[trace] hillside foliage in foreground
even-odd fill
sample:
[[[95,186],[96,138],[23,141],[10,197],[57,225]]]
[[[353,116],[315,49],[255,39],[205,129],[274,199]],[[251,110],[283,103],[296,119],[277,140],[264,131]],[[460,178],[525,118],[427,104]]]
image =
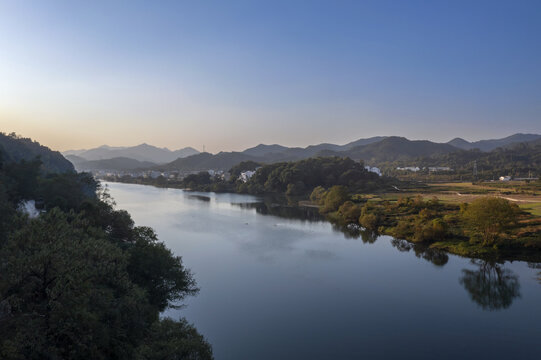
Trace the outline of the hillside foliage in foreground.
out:
[[[136,226],[127,212],[114,209],[112,201],[104,193],[100,198],[97,183],[87,174],[42,172],[41,161],[5,161],[6,157],[0,158],[0,359],[212,359],[211,347],[192,325],[183,320],[160,319],[159,314],[168,307],[174,306],[187,296],[196,294],[198,290],[191,274],[183,265],[182,260],[161,243],[150,228]],[[27,200],[34,200],[43,213],[33,219],[19,209]]]

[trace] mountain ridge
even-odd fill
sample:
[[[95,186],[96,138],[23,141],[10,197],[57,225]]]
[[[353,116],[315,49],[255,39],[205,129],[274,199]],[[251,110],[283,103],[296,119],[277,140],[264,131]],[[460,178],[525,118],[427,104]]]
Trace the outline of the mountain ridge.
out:
[[[464,150],[478,149],[485,152],[494,150],[497,148],[507,146],[518,143],[523,143],[537,140],[541,139],[541,135],[535,134],[516,133],[509,136],[503,138],[497,139],[477,140],[479,141],[470,142],[462,138],[457,137],[446,143],[458,147]]]
[[[157,165],[156,163],[136,160],[131,158],[123,157],[117,157],[109,159],[97,160],[92,160],[88,161],[74,155],[67,155],[66,158],[71,161],[77,171],[109,170],[116,171],[124,171],[140,169],[145,169],[153,167]]]
[[[129,147],[115,147],[107,145],[103,145],[96,148],[81,150],[70,150],[62,152],[65,156],[74,155],[83,158],[88,161],[104,160],[122,157],[144,162],[151,162],[157,164],[170,162],[177,159],[193,155],[199,153],[197,150],[191,147],[186,147],[175,150],[170,150],[166,147],[162,148],[147,144],[146,142],[141,144]]]
[[[24,138],[13,133],[8,135],[0,132],[0,151],[3,156],[2,162],[19,162],[22,160],[31,161],[38,157],[42,163],[41,167],[43,171],[53,173],[59,172],[60,173],[71,172],[75,171],[74,167],[60,152],[51,150],[51,149],[39,143],[28,138]]]
[[[541,135],[517,133],[501,139],[482,140],[474,142],[469,142],[462,138],[455,138],[446,143],[440,143],[427,140],[410,140],[404,137],[396,136],[379,136],[368,138],[362,138],[343,145],[324,143],[302,147],[288,147],[278,144],[260,144],[241,151],[226,152],[222,151],[216,154],[198,152],[187,156],[179,156],[169,162],[150,161],[135,157],[133,153],[150,149],[155,152],[168,152],[170,158],[175,156],[185,149],[180,149],[174,152],[164,148],[159,148],[145,143],[132,147],[122,148],[107,146],[99,147],[107,150],[109,155],[117,155],[120,150],[123,156],[114,156],[115,162],[90,163],[84,166],[92,167],[116,164],[118,170],[127,168],[134,169],[129,165],[118,165],[123,162],[117,158],[123,158],[126,163],[133,159],[147,165],[155,163],[147,169],[161,170],[198,171],[212,169],[225,171],[243,161],[254,161],[260,163],[271,163],[289,161],[297,161],[311,157],[328,156],[349,157],[355,160],[362,160],[372,165],[384,162],[405,160],[410,161],[419,158],[439,156],[462,150],[483,149],[495,149],[541,139]],[[95,148],[78,155],[66,155],[82,158]],[[190,148],[184,148],[193,151],[197,150]],[[140,165],[132,161],[130,164]]]

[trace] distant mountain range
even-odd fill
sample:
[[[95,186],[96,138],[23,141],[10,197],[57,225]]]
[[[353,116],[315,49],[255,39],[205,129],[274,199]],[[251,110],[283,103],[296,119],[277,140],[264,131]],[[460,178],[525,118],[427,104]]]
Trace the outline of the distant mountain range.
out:
[[[437,143],[426,140],[409,140],[403,137],[392,136],[388,137],[374,137],[355,141],[344,145],[326,144],[312,145],[305,148],[295,147],[291,148],[276,144],[270,145],[261,144],[240,152],[221,152],[215,155],[204,153],[176,160],[170,163],[157,166],[153,169],[160,170],[197,171],[210,169],[226,171],[240,162],[249,160],[264,163],[270,163],[282,161],[294,161],[316,156],[330,156],[349,157],[355,160],[362,160],[370,164],[376,165],[383,162],[396,161],[439,156],[467,149],[480,148],[481,151],[490,151],[500,147],[511,146],[515,144],[529,142],[541,139],[541,135],[527,134],[516,134],[502,139],[486,140],[471,142],[461,139],[455,139],[447,143]]]
[[[281,154],[285,157],[292,157],[305,158],[313,156],[318,153],[326,150],[338,152],[350,150],[357,147],[374,143],[376,143],[386,138],[387,137],[379,136],[354,141],[344,145],[340,145],[325,143],[307,146],[306,148],[296,147],[287,147],[276,144],[272,145],[268,145],[260,144],[254,147],[244,150],[242,153],[247,155],[263,157],[272,154]]]
[[[461,138],[455,138],[447,143],[464,150],[478,149],[485,152],[493,150],[500,147],[504,147],[518,143],[522,143],[529,142],[541,139],[541,135],[533,134],[523,134],[519,133],[500,139],[482,140],[474,142],[469,142]]]
[[[376,163],[387,161],[391,161],[417,158],[423,156],[435,156],[452,152],[459,150],[451,145],[443,143],[436,143],[426,140],[409,140],[403,137],[388,137],[378,142],[365,145],[361,145],[345,151],[336,153],[325,153],[329,155],[342,156],[347,156],[355,160],[363,160],[369,163]]]
[[[199,171],[209,170],[209,169],[226,171],[230,169],[241,162],[250,160],[260,162],[273,162],[271,161],[266,161],[266,157],[257,156],[253,156],[240,152],[221,152],[215,155],[208,153],[202,153],[184,158],[180,158],[168,164],[156,166],[154,169],[159,170]]]
[[[128,158],[144,162],[151,162],[156,164],[167,163],[177,159],[200,153],[198,151],[190,147],[183,148],[178,150],[172,151],[166,148],[160,148],[150,145],[144,143],[133,147],[113,147],[106,145],[91,149],[85,150],[69,150],[62,153],[66,156],[69,155],[75,155],[88,161],[99,160],[103,160],[117,158]]]
[[[369,164],[376,165],[382,162],[408,160],[439,156],[463,150],[477,149],[487,152],[498,148],[512,146],[516,144],[541,140],[541,135],[531,134],[516,134],[505,138],[470,142],[460,138],[456,138],[446,143],[438,143],[425,140],[409,140],[403,137],[391,136],[381,136],[361,139],[342,145],[325,143],[304,147],[288,147],[277,144],[267,145],[263,143],[240,152],[200,153],[192,148],[186,148],[174,151],[145,144],[123,148],[104,146],[95,149],[63,152],[76,165],[77,170],[97,170],[101,169],[116,170],[150,169],[155,170],[201,171],[210,169],[226,171],[238,163],[249,160],[264,163],[270,163],[284,161],[294,161],[316,156],[330,156],[349,157],[355,160],[363,160]]]

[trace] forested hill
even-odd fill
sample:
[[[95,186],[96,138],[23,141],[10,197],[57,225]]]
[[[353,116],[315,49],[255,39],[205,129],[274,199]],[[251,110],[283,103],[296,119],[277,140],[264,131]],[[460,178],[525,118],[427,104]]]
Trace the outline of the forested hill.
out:
[[[541,135],[535,134],[525,134],[519,133],[503,138],[499,139],[481,140],[473,142],[469,142],[461,138],[455,138],[447,143],[464,150],[469,150],[478,149],[482,151],[488,152],[502,147],[511,147],[517,144],[522,143],[532,142],[541,139]]]
[[[71,162],[64,158],[62,154],[57,151],[53,151],[47,147],[39,144],[39,143],[28,138],[20,137],[13,133],[11,134],[0,133],[0,148],[2,151],[3,160],[5,163],[25,161],[31,161],[39,157],[42,164],[41,169],[45,172],[56,172],[60,173],[67,172],[74,172],[75,170]]]
[[[71,172],[43,174],[39,161],[11,161],[0,166],[0,360],[38,359],[106,359],[129,360],[193,359],[202,360],[212,359],[211,347],[193,326],[184,319],[178,321],[159,316],[166,308],[177,306],[182,299],[198,292],[194,278],[184,266],[180,257],[174,254],[159,240],[151,228],[135,226],[128,212],[114,209],[112,200],[102,192],[100,197],[98,183],[88,174]],[[20,206],[26,200],[36,200],[37,210],[31,201],[25,202],[25,207]],[[8,139],[10,144],[17,143],[16,139]]]
[[[215,155],[205,152],[184,158],[180,158],[168,164],[156,166],[156,169],[161,170],[172,170],[195,171],[202,171],[210,169],[226,171],[243,161],[260,161],[261,158],[238,152],[221,152]]]
[[[460,150],[452,145],[427,141],[408,140],[402,137],[387,137],[381,138],[362,139],[356,142],[339,147],[331,144],[321,144],[321,146],[310,146],[306,148],[285,148],[278,145],[261,145],[243,152],[221,152],[215,155],[207,153],[203,153],[176,160],[168,164],[156,166],[156,170],[201,171],[210,169],[219,170],[227,170],[243,161],[251,161],[268,164],[291,161],[297,161],[314,157],[325,157],[334,156],[344,158],[348,157],[356,160],[361,160],[372,165],[382,162],[404,159],[414,159],[418,157],[444,154]]]
[[[535,141],[513,145],[506,148],[499,148],[489,152],[484,152],[477,150],[462,150],[458,151],[431,157],[422,157],[414,160],[389,162],[382,164],[382,167],[388,170],[392,170],[399,166],[417,166],[421,167],[438,166],[444,166],[449,167],[459,173],[463,172],[469,174],[473,171],[474,163],[477,166],[479,177],[489,179],[503,175],[508,175],[516,177],[526,177],[531,176],[536,177],[541,175],[541,139]]]
[[[409,140],[403,137],[388,137],[378,142],[356,147],[344,152],[336,153],[342,156],[347,156],[357,160],[363,160],[370,163],[380,163],[384,161],[391,161],[401,159],[411,159],[423,156],[432,156],[449,153],[459,150],[450,144],[437,143],[425,140]]]
[[[348,158],[328,157],[320,157],[302,160],[295,162],[287,162],[265,165],[257,169],[254,175],[245,183],[240,183],[237,191],[256,194],[263,193],[284,193],[288,195],[302,195],[310,192],[318,186],[327,187],[338,185],[345,186],[351,191],[371,191],[380,190],[387,186],[386,180],[374,173],[366,170],[363,164]]]

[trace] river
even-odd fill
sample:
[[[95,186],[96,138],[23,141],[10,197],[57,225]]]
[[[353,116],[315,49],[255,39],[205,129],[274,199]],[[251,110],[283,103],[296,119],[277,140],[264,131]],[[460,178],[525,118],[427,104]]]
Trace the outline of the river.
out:
[[[399,359],[540,359],[541,352],[541,264],[518,261],[499,263],[468,259],[420,248],[388,237],[344,233],[319,217],[316,211],[265,204],[259,198],[246,195],[185,192],[181,190],[119,183],[106,183],[119,209],[127,210],[137,224],[153,227],[162,241],[177,254],[182,256],[184,264],[193,272],[200,288],[199,294],[184,301],[185,307],[178,310],[167,310],[164,315],[175,318],[186,317],[212,344],[216,359]]]

